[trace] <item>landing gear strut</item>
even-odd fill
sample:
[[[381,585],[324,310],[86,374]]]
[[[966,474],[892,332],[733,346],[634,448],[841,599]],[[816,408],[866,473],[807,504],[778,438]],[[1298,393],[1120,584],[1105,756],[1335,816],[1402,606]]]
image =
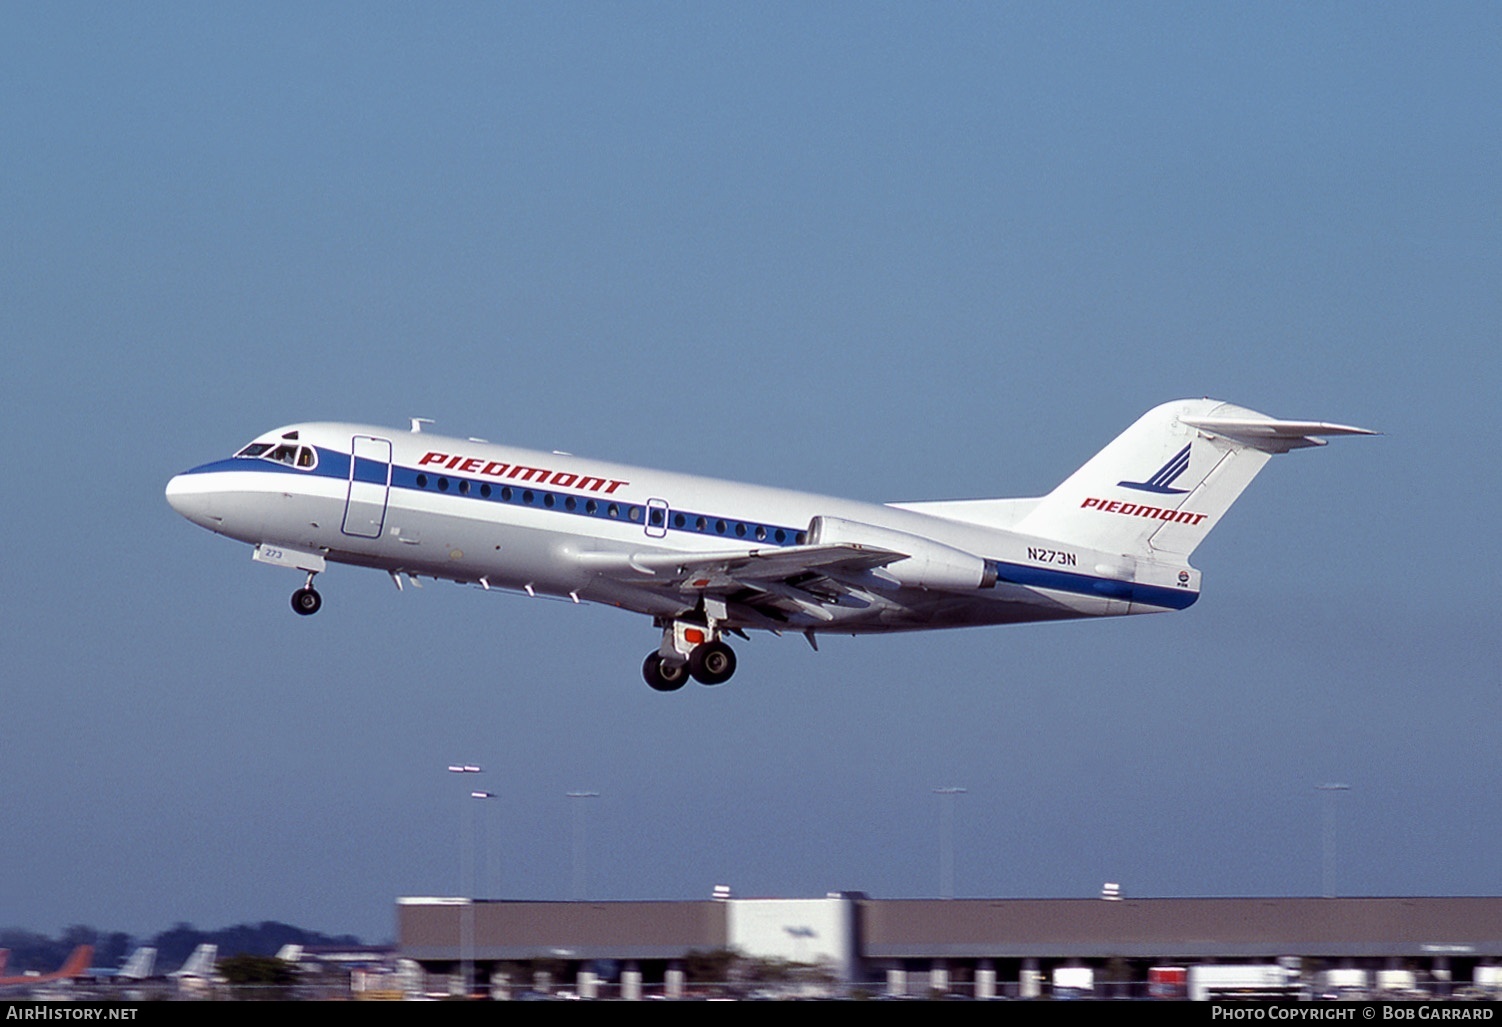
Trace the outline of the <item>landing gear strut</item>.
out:
[[[294,611],[300,615],[310,615],[316,613],[321,607],[321,595],[312,586],[314,574],[310,572],[304,587],[295,591],[291,597],[291,604]]]

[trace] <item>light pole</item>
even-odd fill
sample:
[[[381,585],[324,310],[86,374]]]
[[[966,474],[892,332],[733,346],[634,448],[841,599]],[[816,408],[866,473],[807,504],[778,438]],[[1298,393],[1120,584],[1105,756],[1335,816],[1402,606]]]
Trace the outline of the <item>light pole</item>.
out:
[[[1324,783],[1316,786],[1316,790],[1323,793],[1323,846],[1322,895],[1326,898],[1335,898],[1336,850],[1335,800],[1338,793],[1349,791],[1350,785],[1342,783]]]
[[[471,842],[475,851],[472,862],[473,872],[473,894],[469,898],[477,900],[480,890],[491,891],[494,897],[496,890],[492,887],[487,887],[486,876],[494,877],[493,873],[487,876],[486,866],[494,861],[492,851],[490,818],[482,813],[480,823]],[[488,800],[498,798],[497,794],[487,791],[476,790],[469,793],[470,798],[476,800]]]
[[[461,872],[460,891],[462,904],[460,929],[461,983],[463,997],[468,1000],[472,991],[474,934],[473,885],[473,871],[470,839],[472,834],[470,804],[465,798],[461,798],[460,835],[460,866]],[[481,773],[483,769],[473,764],[452,764],[447,767],[449,773],[468,775]],[[479,796],[489,793],[471,792],[469,796]]]
[[[465,983],[465,999],[472,995],[476,939],[476,908],[478,885],[475,879],[479,873],[480,858],[476,856],[471,858],[472,882],[471,894],[465,896],[464,915],[467,931],[468,959],[465,965],[464,979]],[[496,798],[495,793],[481,790],[474,790],[469,793],[469,799],[482,801]],[[476,838],[476,848],[483,852],[484,848]],[[481,832],[479,837],[483,838],[488,832]]]
[[[573,900],[578,901],[586,898],[586,872],[587,850],[583,804],[576,802],[574,806],[573,825]],[[599,799],[598,791],[567,791],[566,797],[573,800]]]
[[[954,800],[956,796],[966,794],[967,788],[953,786],[946,786],[932,789],[933,793],[941,797],[940,881],[941,899],[952,899],[954,895],[954,863],[953,840]]]

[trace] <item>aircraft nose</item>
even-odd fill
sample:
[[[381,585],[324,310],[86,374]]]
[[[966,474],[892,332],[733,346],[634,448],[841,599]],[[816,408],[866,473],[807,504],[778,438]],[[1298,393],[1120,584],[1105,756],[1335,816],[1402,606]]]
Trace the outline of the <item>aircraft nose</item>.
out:
[[[189,494],[184,475],[178,475],[171,478],[167,484],[165,494],[167,500],[174,510],[186,517],[189,516]]]
[[[213,529],[223,522],[213,508],[213,493],[202,488],[202,476],[186,473],[177,475],[170,479],[165,490],[166,499],[172,508],[190,521]]]

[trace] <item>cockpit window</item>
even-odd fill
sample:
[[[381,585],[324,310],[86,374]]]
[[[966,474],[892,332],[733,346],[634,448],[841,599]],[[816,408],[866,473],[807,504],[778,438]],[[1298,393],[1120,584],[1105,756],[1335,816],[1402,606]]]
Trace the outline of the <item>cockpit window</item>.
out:
[[[316,449],[311,446],[286,443],[274,445],[270,443],[256,442],[248,445],[234,455],[238,458],[256,458],[281,463],[303,470],[313,469],[317,463]]]

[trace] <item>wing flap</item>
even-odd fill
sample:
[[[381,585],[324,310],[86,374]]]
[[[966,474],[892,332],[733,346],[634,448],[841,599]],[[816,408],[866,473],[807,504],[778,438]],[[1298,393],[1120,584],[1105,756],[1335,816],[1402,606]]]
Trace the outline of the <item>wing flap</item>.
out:
[[[858,575],[906,558],[909,554],[852,543],[838,543],[714,553],[587,553],[578,555],[582,566],[601,574],[642,584],[642,579],[656,579],[649,583],[719,592],[740,585],[755,586],[770,583],[779,583],[813,572],[822,575]]]
[[[721,598],[731,611],[731,622],[773,631],[788,626],[790,621],[829,623],[835,616],[827,607],[869,607],[870,597],[859,593],[870,583],[871,572],[896,561],[908,558],[908,554],[854,543],[832,543],[721,553],[684,553],[580,554],[581,564],[599,574],[630,585]]]

